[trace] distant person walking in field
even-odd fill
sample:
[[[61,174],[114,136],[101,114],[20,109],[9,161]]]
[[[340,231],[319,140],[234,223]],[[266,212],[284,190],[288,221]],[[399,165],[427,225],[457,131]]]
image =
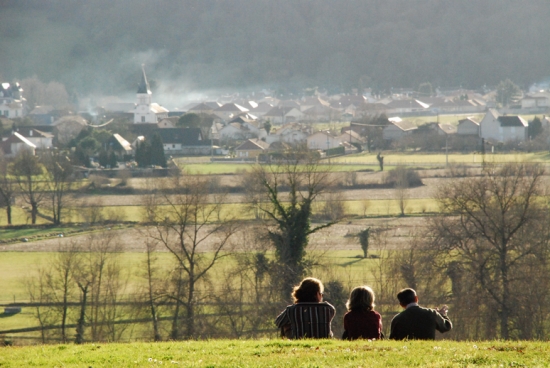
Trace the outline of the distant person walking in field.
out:
[[[452,329],[452,324],[447,315],[448,309],[446,304],[437,310],[420,307],[418,304],[418,298],[414,289],[407,288],[400,291],[397,295],[400,304],[405,310],[394,317],[391,323],[391,328],[390,339],[400,340],[407,339],[434,340],[436,330],[442,333],[446,332]]]
[[[299,285],[294,287],[292,294],[295,304],[289,306],[276,318],[275,323],[281,331],[281,335],[290,339],[311,338],[329,338],[333,336],[331,328],[331,322],[335,314],[335,309],[331,304],[322,301],[323,295],[324,287],[321,281],[315,278],[305,278]]]
[[[382,323],[380,314],[374,310],[374,306],[375,296],[373,290],[367,286],[360,286],[353,289],[346,304],[348,311],[344,317],[344,339],[352,340],[359,339],[380,339],[382,336]]]

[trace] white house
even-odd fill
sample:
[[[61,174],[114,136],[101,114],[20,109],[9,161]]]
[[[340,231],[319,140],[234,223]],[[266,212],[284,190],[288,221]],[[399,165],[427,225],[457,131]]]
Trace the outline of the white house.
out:
[[[14,157],[23,150],[30,150],[33,155],[35,154],[36,146],[31,142],[20,134],[15,132],[9,137],[4,141],[0,142],[0,149],[5,157]]]
[[[254,135],[253,133],[240,123],[234,122],[236,123],[231,123],[226,125],[218,131],[219,139],[234,139],[236,140],[252,138]]]
[[[457,134],[457,126],[450,124],[436,124],[434,127],[439,136],[446,136],[453,135]]]
[[[542,92],[538,92],[540,93],[535,93],[528,95],[521,99],[521,109],[535,109],[546,108],[550,107],[550,93]]]
[[[457,127],[457,134],[460,135],[464,135],[479,136],[480,134],[480,123],[478,122],[474,119],[470,117],[467,117],[469,118],[459,120]]]
[[[307,138],[310,134],[310,128],[305,125],[297,123],[289,123],[277,129],[270,134],[266,138],[266,142],[270,143],[278,142],[282,142],[294,145],[307,142]]]
[[[407,121],[404,121],[397,117],[387,119],[389,123],[383,130],[383,139],[388,140],[398,140],[404,137],[404,136],[412,134],[412,132],[419,128],[411,122]]]
[[[47,149],[53,147],[53,139],[54,135],[50,133],[44,132],[33,128],[27,127],[18,127],[16,131],[18,133],[23,137],[33,144],[34,144],[35,148],[42,149]]]
[[[339,138],[342,143],[346,142],[351,144],[354,143],[358,144],[362,146],[366,143],[366,140],[358,134],[358,133],[351,129],[349,129],[346,131],[341,133],[339,137]]]
[[[268,151],[269,144],[259,139],[249,139],[243,143],[235,148],[236,158],[256,158],[261,154]]]
[[[527,139],[528,127],[528,122],[519,116],[499,116],[498,112],[493,109],[489,109],[489,110],[481,121],[480,124],[480,137],[486,140],[491,140],[499,142],[514,141],[523,141]]]
[[[303,119],[304,115],[299,109],[292,107],[274,107],[268,111],[263,117],[265,120],[269,120],[273,124],[282,124],[299,121]]]
[[[319,131],[307,137],[307,145],[308,149],[319,150],[326,150],[334,148],[339,147],[341,143],[339,137],[335,133],[328,131]]]
[[[152,103],[152,93],[149,87],[143,65],[142,68],[142,79],[137,92],[137,103],[134,110],[134,124],[156,124],[161,120],[168,117],[168,110],[156,103]]]
[[[24,114],[22,93],[23,91],[18,83],[0,83],[0,115],[8,118],[24,117]]]
[[[168,117],[161,120],[157,123],[158,128],[160,129],[171,128],[175,128],[177,123],[179,119],[179,117]]]

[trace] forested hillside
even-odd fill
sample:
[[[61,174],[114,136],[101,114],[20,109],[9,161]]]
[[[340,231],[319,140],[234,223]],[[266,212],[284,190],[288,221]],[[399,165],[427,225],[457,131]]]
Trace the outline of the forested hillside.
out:
[[[325,87],[335,91],[359,87],[382,89],[393,87],[416,87],[424,81],[440,87],[459,86],[477,88],[484,85],[493,86],[507,77],[522,87],[550,76],[550,5],[548,0],[513,1],[505,0],[426,0],[418,1],[396,0],[282,0],[278,1],[256,0],[92,0],[82,1],[60,0],[0,0],[0,77],[6,80],[21,79],[35,75],[43,81],[57,80],[66,84],[69,89],[84,93],[95,91],[105,93],[133,92],[139,75],[139,65],[144,63],[158,85],[166,89],[187,89],[271,87],[293,90],[315,86]]]

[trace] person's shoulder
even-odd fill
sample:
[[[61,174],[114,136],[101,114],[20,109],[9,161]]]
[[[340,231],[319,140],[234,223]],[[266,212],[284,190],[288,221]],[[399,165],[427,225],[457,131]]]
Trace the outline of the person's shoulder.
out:
[[[335,310],[335,307],[329,303],[325,301],[318,304],[328,307],[330,309]]]
[[[370,313],[371,313],[378,317],[381,317],[380,313],[374,310],[371,310]]]
[[[407,318],[403,316],[405,316],[405,314],[406,310],[404,310],[400,312],[393,316],[392,321],[395,320],[399,320],[401,318]]]

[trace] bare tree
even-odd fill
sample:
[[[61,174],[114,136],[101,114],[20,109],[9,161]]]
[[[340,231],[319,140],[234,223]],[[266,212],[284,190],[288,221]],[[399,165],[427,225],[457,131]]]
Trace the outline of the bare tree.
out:
[[[71,190],[74,179],[72,166],[68,157],[62,153],[51,151],[44,156],[44,164],[46,168],[46,173],[48,189],[48,193],[51,201],[52,215],[54,224],[59,225],[62,220],[62,214],[65,209],[65,206],[67,202],[67,195]]]
[[[195,331],[197,300],[197,287],[199,283],[219,260],[226,255],[223,251],[228,246],[230,238],[236,232],[236,224],[231,221],[231,216],[222,211],[223,197],[219,195],[210,197],[208,191],[209,186],[207,180],[197,177],[172,177],[162,196],[162,203],[166,209],[162,214],[166,217],[158,219],[159,225],[155,226],[149,234],[151,239],[160,243],[173,255],[177,263],[177,267],[174,273],[176,285],[175,291],[170,296],[176,303],[176,314],[178,314],[180,305],[185,308],[184,333],[184,338],[191,338],[195,336]],[[175,318],[172,334],[174,339],[179,337],[178,322]],[[174,189],[176,194],[170,194]]]
[[[6,158],[2,157],[0,152],[0,207],[6,207],[7,224],[10,225],[12,224],[12,206],[15,200],[17,193],[16,183],[14,179],[10,174],[9,169],[9,162]]]
[[[89,236],[83,248],[82,258],[80,266],[75,273],[75,279],[81,291],[81,317],[78,324],[85,323],[81,326],[89,325],[91,332],[91,340],[96,341],[108,340],[116,341],[120,335],[115,329],[115,323],[119,312],[117,302],[120,294],[124,288],[124,281],[121,274],[122,268],[118,261],[118,255],[120,251],[120,244],[116,236],[110,232],[105,232],[100,234],[93,234]],[[88,298],[90,298],[90,305],[88,309]],[[86,318],[86,324],[82,318]]]
[[[445,252],[445,259],[458,262],[468,275],[473,276],[489,299],[487,306],[496,308],[500,327],[500,338],[507,339],[511,337],[511,327],[516,324],[519,317],[517,312],[522,306],[519,301],[529,300],[526,286],[530,283],[533,277],[541,277],[547,282],[548,274],[547,269],[550,234],[548,206],[541,200],[542,190],[541,182],[544,171],[540,165],[511,164],[501,167],[487,166],[480,177],[453,181],[438,190],[437,199],[443,212],[447,215],[434,219],[430,226],[433,247]],[[538,293],[548,297],[548,291],[537,288]]]
[[[79,249],[76,243],[72,241],[65,245],[59,244],[57,252],[53,256],[52,260],[45,266],[38,267],[38,273],[29,284],[29,290],[31,301],[37,303],[36,310],[36,315],[39,322],[42,327],[59,325],[59,336],[63,342],[68,342],[67,326],[70,315],[70,306],[71,300],[76,294],[75,272],[79,267]],[[46,334],[44,328],[42,331],[43,342],[45,342]]]
[[[397,201],[400,212],[400,216],[405,216],[405,211],[407,207],[408,203],[409,193],[409,178],[408,178],[410,170],[400,166],[393,170],[388,173],[388,181],[393,181]]]
[[[254,180],[263,187],[263,194],[266,198],[267,205],[260,208],[267,216],[268,220],[266,229],[270,239],[275,248],[275,252],[280,270],[280,281],[281,293],[286,297],[292,288],[304,274],[308,266],[305,258],[309,235],[334,224],[337,221],[331,221],[312,227],[310,223],[313,205],[319,195],[331,189],[331,181],[330,170],[319,166],[318,160],[307,152],[294,152],[283,157],[279,163],[262,166],[258,165],[254,168]]]
[[[29,150],[22,150],[17,155],[12,165],[12,173],[15,177],[20,188],[21,194],[25,202],[31,206],[31,219],[32,225],[36,223],[39,208],[46,194],[45,188],[46,184],[43,178],[44,170],[37,157]]]
[[[153,337],[154,341],[161,341],[160,329],[158,315],[159,317],[159,301],[163,299],[163,294],[162,289],[159,285],[162,276],[160,268],[157,264],[158,258],[156,254],[157,243],[148,237],[144,240],[146,248],[146,254],[144,275],[147,283],[144,291],[140,298],[146,301],[146,303],[151,320],[153,329]]]

